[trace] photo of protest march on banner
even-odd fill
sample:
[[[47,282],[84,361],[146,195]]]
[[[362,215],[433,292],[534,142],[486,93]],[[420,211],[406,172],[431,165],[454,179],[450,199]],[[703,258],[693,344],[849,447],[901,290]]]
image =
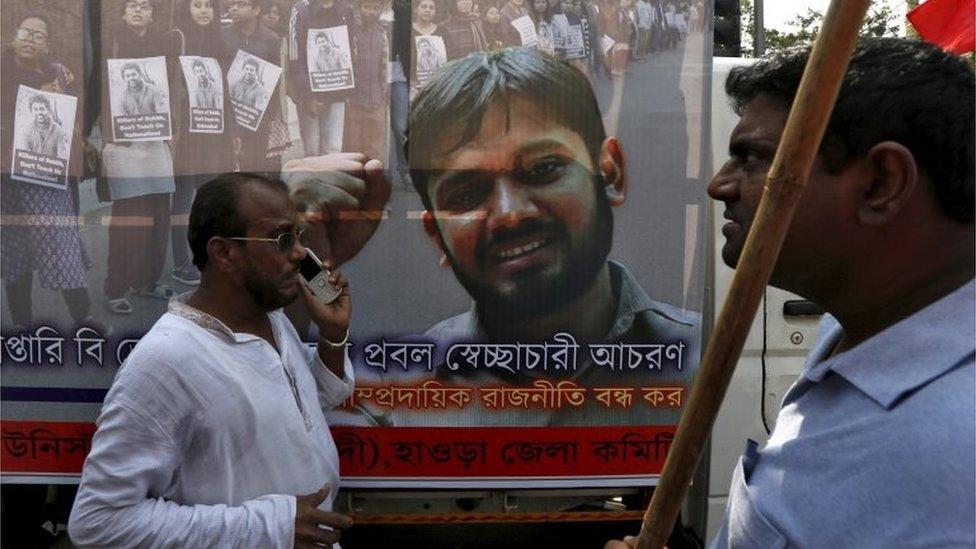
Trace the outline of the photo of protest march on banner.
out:
[[[416,62],[417,86],[422,87],[436,70],[447,62],[447,58],[446,47],[442,36],[430,35],[428,36],[415,36],[416,50]]]
[[[20,84],[18,91],[14,116],[14,132],[10,179],[64,190],[67,186],[68,168],[77,103],[77,97],[37,90]]]
[[[280,67],[243,51],[239,49],[227,73],[230,97],[234,110],[234,114],[237,124],[256,132],[266,111],[282,71]]]
[[[107,60],[113,137],[114,141],[159,141],[171,139],[172,135],[167,68],[164,56],[157,57]]]
[[[310,84],[311,91],[329,91],[353,88],[355,84],[351,58],[351,52],[348,29],[345,24],[337,27],[309,29],[306,50]]]
[[[180,62],[185,81],[188,95],[189,109],[188,131],[192,133],[223,133],[224,127],[224,108],[223,77],[219,62],[215,59],[207,57],[191,56],[180,56]]]

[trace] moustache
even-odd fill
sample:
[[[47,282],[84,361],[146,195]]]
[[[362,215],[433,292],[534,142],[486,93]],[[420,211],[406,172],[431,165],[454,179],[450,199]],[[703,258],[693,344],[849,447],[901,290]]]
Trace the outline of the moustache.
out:
[[[553,240],[564,239],[568,233],[564,224],[555,220],[534,219],[525,220],[514,227],[503,227],[496,230],[480,241],[476,248],[477,257],[484,263],[488,258],[491,250],[521,239],[525,239],[540,234],[546,234]]]

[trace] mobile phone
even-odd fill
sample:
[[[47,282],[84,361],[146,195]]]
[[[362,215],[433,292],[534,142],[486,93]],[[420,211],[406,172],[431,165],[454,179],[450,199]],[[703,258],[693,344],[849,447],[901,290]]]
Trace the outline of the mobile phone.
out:
[[[300,263],[299,267],[301,276],[304,278],[312,292],[317,298],[327,304],[332,302],[340,296],[341,290],[334,287],[328,280],[331,274],[329,270],[322,267],[321,262],[310,248],[306,248],[307,255]]]

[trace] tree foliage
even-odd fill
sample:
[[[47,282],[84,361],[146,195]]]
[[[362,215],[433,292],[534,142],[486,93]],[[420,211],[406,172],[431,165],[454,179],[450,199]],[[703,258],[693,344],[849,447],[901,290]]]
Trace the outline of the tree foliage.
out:
[[[798,14],[786,24],[789,30],[765,29],[765,47],[767,53],[802,45],[812,44],[819,32],[824,15],[821,11],[807,7],[806,12]],[[901,15],[888,6],[880,3],[870,8],[860,31],[861,36],[881,37],[888,36],[899,36]],[[741,0],[742,54],[747,57],[753,55],[753,34],[755,15],[753,0]]]

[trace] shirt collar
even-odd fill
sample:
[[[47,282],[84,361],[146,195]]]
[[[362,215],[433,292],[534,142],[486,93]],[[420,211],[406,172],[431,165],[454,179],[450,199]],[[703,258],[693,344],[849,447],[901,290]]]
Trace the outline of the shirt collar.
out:
[[[976,284],[971,280],[966,284],[923,309],[893,325],[853,348],[826,359],[843,334],[842,326],[832,318],[826,318],[821,327],[822,332],[818,343],[810,353],[803,375],[812,381],[819,382],[832,370],[887,409],[893,408],[902,396],[938,377],[975,353],[976,314],[974,303],[976,299]]]
[[[191,291],[171,298],[168,303],[168,312],[174,315],[185,319],[207,330],[213,331],[226,336],[232,339],[236,339],[235,333],[221,321],[214,317],[189,305],[186,300],[194,293]]]

